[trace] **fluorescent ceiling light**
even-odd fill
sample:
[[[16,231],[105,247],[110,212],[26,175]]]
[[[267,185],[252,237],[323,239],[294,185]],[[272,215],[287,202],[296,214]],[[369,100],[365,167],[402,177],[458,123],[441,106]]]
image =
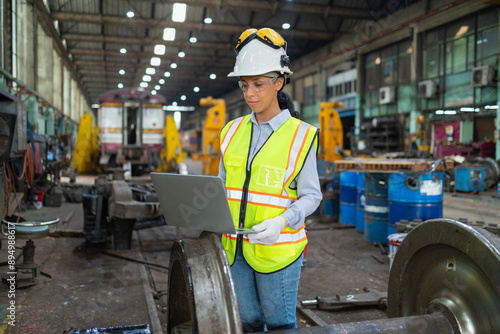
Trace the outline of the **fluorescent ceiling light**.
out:
[[[119,73],[120,75],[124,75],[126,73],[125,70],[121,69],[120,68]]]
[[[124,48],[121,48],[120,51],[120,53],[124,54],[128,51]]]
[[[170,67],[174,69],[177,68],[177,64],[176,63],[172,63],[171,62]]]
[[[210,73],[210,79],[214,80],[215,78],[216,80],[216,74],[212,73],[211,75]]]
[[[155,68],[149,67],[151,68],[146,68],[146,74],[150,75],[154,75],[156,71]]]
[[[152,95],[156,95],[157,93],[157,91],[156,90],[152,90],[151,93]]]
[[[184,99],[185,101],[187,97],[185,96],[187,95],[181,95],[180,99],[184,101]]]
[[[96,104],[92,104],[91,107],[94,108],[98,108],[101,106],[99,104],[95,103]]]
[[[189,41],[194,44],[195,43],[197,42],[197,38],[195,37],[190,37]]]
[[[163,79],[159,79],[159,84],[164,84],[165,82],[165,80]]]
[[[142,77],[142,81],[145,82],[150,82],[151,80],[151,76],[147,75],[145,75]]]
[[[171,103],[173,104],[169,106],[165,106],[164,105],[163,110],[172,111],[194,111],[195,109],[195,107],[193,106],[177,106],[177,104]]]
[[[128,11],[126,14],[128,18],[131,18],[135,16],[135,13],[132,11]]]
[[[170,77],[171,75],[172,74],[168,71],[167,70],[164,74],[165,77]]]
[[[282,28],[286,30],[290,28],[290,24],[288,23],[283,23]]]
[[[212,22],[212,18],[208,17],[207,16],[204,20],[205,23],[207,24],[211,24]]]
[[[199,92],[200,90],[200,88],[198,87],[194,87],[193,90],[195,92]]]
[[[179,58],[180,57],[181,58],[185,57],[185,52],[181,51],[178,53]]]
[[[164,55],[166,50],[166,49],[165,45],[161,44],[157,44],[156,46],[155,44],[154,50],[154,54],[159,55]]]
[[[161,88],[161,86],[160,85],[156,85],[154,88],[156,89],[154,90],[160,90]]]
[[[446,110],[445,109],[444,114],[451,115],[455,114],[458,112],[455,110]]]
[[[486,104],[485,109],[498,109],[498,105],[487,105]]]
[[[480,110],[479,108],[467,107],[464,107],[460,108],[460,111],[465,112],[479,112]]]
[[[457,32],[454,37],[456,39],[463,35],[464,34],[469,30],[469,26],[464,25],[466,26],[461,26],[460,28]]]
[[[118,83],[117,87],[119,88],[123,88],[124,85],[122,83]]]
[[[146,82],[141,82],[140,85],[140,87],[144,88],[148,87],[148,83]]]
[[[173,101],[172,104],[172,106],[177,106],[177,102],[175,101]]]
[[[172,21],[177,22],[184,22],[186,17],[186,11],[187,5],[183,3],[175,3],[173,4]]]
[[[436,109],[435,114],[444,114],[444,111],[442,110],[437,110]]]
[[[150,62],[151,66],[159,66],[161,63],[161,59],[158,57],[152,57]]]
[[[166,41],[174,41],[175,39],[176,29],[174,28],[165,28],[163,34],[163,39]]]

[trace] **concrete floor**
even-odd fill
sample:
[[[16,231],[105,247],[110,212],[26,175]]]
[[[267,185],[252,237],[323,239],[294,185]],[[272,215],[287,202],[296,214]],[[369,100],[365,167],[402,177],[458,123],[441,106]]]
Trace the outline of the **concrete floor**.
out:
[[[53,333],[98,327],[130,326],[148,323],[153,334],[166,333],[166,297],[168,273],[166,269],[128,261],[97,252],[87,253],[83,237],[48,237],[35,240],[36,250],[35,260],[42,264],[42,271],[52,275],[51,281],[28,288],[15,290],[15,298],[8,298],[8,285],[0,284],[0,333],[10,334]],[[389,276],[389,262],[387,257],[381,254],[380,248],[364,241],[363,235],[352,228],[337,228],[338,224],[328,224],[309,221],[309,242],[299,288],[299,300],[313,299],[317,296],[328,297],[360,293],[364,287],[386,292]],[[472,221],[482,220],[488,223],[500,223],[500,199],[496,198],[496,189],[476,195],[446,193],[444,201],[444,217],[453,219],[466,218]],[[145,260],[168,267],[170,248],[177,236],[175,228],[163,226],[134,231],[131,250],[114,250],[108,247],[109,252],[132,258]],[[60,208],[43,207],[40,211],[33,208],[22,212],[23,218],[42,221],[59,217],[64,218],[75,212],[68,224],[59,224],[58,230],[70,232],[83,231],[83,212],[81,204],[64,202]],[[385,311],[375,308],[364,308],[337,312],[313,311],[327,324],[385,318]],[[16,301],[15,327],[8,324],[7,307],[12,300]],[[0,251],[0,261],[7,260],[7,243],[4,237]],[[312,324],[299,314],[298,327],[308,327]],[[199,232],[181,231],[181,238],[196,237]],[[0,273],[4,278],[8,267],[2,266]],[[18,238],[17,245],[22,246],[26,241]],[[88,182],[90,178],[82,178],[80,182]]]

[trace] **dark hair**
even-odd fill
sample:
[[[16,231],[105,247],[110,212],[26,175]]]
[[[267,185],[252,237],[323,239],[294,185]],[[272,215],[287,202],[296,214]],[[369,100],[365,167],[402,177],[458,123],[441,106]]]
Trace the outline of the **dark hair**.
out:
[[[295,110],[292,102],[290,98],[286,93],[281,90],[279,90],[277,98],[278,98],[278,102],[280,109],[288,109],[292,117],[294,117],[298,119],[300,115],[298,111]]]

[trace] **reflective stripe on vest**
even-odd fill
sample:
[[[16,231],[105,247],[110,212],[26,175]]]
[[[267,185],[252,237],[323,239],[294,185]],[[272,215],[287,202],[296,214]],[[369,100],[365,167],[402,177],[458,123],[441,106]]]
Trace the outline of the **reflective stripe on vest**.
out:
[[[297,168],[298,159],[297,159],[300,151],[306,143],[307,134],[314,128],[312,126],[301,121],[300,125],[297,129],[294,135],[294,139],[293,144],[290,148],[290,151],[288,155],[289,159],[288,160],[288,165],[285,174],[285,185],[290,181],[291,182],[290,178],[293,174]],[[282,195],[286,196],[287,194],[284,188]]]
[[[282,232],[279,237],[277,243],[276,241],[275,245],[281,244],[294,243],[304,241],[307,237],[304,225],[302,227],[296,230],[293,230],[293,232]],[[234,240],[236,240],[238,235],[236,234],[224,234],[225,236],[230,238]],[[248,241],[248,238],[246,236],[242,236],[244,241]]]
[[[241,117],[232,121],[232,125],[230,122],[230,127],[224,135],[221,141],[221,148],[222,156],[224,155],[228,146],[237,130],[240,126],[240,125],[245,123],[242,121],[246,118],[248,119],[251,116],[247,116],[245,117]]]
[[[248,196],[247,202],[258,205],[271,206],[284,209],[288,208],[291,204],[296,198],[271,195],[249,191]],[[242,189],[226,188],[227,192],[227,197],[229,201],[241,201],[243,191]]]

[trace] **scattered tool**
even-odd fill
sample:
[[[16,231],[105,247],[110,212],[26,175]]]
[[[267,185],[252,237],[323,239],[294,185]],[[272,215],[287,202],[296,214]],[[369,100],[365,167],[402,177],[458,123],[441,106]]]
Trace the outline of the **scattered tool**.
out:
[[[387,305],[387,292],[381,292],[364,288],[364,293],[341,296],[337,295],[334,297],[324,298],[317,296],[315,300],[301,300],[301,306],[316,306],[317,309],[326,310],[337,310],[361,306],[376,306],[384,309]]]

